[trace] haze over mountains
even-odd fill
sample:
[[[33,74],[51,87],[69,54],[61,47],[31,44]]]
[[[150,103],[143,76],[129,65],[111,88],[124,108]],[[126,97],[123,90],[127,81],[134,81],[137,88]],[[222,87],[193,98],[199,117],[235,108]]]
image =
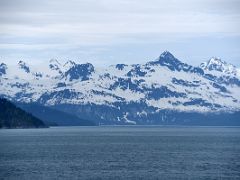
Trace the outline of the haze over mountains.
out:
[[[98,123],[109,124],[141,124],[190,123],[192,119],[200,119],[207,114],[212,114],[208,118],[221,121],[221,117],[234,121],[239,118],[240,104],[240,70],[233,65],[227,63],[218,58],[212,58],[208,61],[204,62],[197,67],[192,66],[181,61],[176,58],[169,52],[165,51],[155,60],[141,64],[118,64],[103,68],[96,67],[89,63],[83,64],[78,64],[73,61],[69,61],[63,64],[54,59],[50,60],[49,64],[44,64],[41,66],[31,66],[22,60],[15,66],[10,66],[4,63],[0,64],[0,96],[18,103],[36,104],[51,107]]]

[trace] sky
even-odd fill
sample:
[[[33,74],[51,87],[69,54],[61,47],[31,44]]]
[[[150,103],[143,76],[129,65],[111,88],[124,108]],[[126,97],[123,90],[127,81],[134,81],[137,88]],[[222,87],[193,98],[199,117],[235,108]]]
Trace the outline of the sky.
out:
[[[57,59],[61,62],[72,60],[81,63],[89,62],[99,66],[104,66],[119,63],[142,63],[156,59],[163,51],[168,50],[176,57],[182,61],[194,65],[198,65],[202,62],[206,61],[212,57],[218,57],[225,61],[240,67],[240,0],[0,0],[0,62],[11,64],[17,63],[20,59],[31,64],[45,63],[53,58]]]

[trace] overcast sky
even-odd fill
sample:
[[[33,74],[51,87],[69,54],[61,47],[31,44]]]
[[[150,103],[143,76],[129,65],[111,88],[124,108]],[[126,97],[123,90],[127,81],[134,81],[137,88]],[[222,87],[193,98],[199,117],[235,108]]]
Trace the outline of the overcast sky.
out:
[[[56,58],[63,62],[67,60],[74,60],[81,63],[90,62],[96,65],[102,66],[119,63],[140,63],[155,59],[165,50],[172,52],[176,57],[185,62],[195,65],[207,60],[213,56],[217,56],[230,63],[240,66],[240,0],[61,0],[0,0],[0,62],[15,63],[20,59],[33,64],[48,61],[52,58]]]

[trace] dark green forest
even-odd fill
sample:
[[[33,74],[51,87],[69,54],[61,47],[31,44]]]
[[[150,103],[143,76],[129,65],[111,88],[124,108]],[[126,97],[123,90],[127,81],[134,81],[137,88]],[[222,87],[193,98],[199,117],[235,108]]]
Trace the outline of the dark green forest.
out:
[[[47,127],[41,120],[33,116],[32,114],[28,113],[21,109],[15,106],[14,104],[7,100],[2,98],[0,98],[0,128],[40,128]]]

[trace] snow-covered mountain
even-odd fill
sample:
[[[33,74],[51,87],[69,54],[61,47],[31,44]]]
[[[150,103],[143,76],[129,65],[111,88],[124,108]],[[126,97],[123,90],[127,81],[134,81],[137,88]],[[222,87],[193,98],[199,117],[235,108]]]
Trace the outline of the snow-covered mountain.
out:
[[[219,58],[215,57],[212,57],[210,60],[201,64],[200,63],[200,67],[207,71],[218,72],[224,73],[230,75],[236,76],[236,75],[240,77],[240,70],[235,66],[231,64],[226,63],[228,62],[223,61]]]
[[[240,83],[239,72],[235,66],[226,63],[217,58],[213,58],[197,67],[192,66],[182,62],[176,58],[170,52],[165,51],[156,60],[148,62],[144,64],[135,64],[131,65],[123,64],[118,64],[103,68],[94,67],[91,63],[81,64],[71,61],[62,64],[53,58],[49,63],[41,66],[31,66],[21,60],[17,66],[11,66],[4,64],[0,64],[0,95],[13,101],[24,103],[37,103],[46,106],[50,106],[64,111],[102,123],[113,124],[135,123],[140,124],[157,124],[169,120],[174,121],[178,120],[172,115],[175,113],[196,113],[200,114],[211,113],[215,113],[236,112],[240,111]]]

